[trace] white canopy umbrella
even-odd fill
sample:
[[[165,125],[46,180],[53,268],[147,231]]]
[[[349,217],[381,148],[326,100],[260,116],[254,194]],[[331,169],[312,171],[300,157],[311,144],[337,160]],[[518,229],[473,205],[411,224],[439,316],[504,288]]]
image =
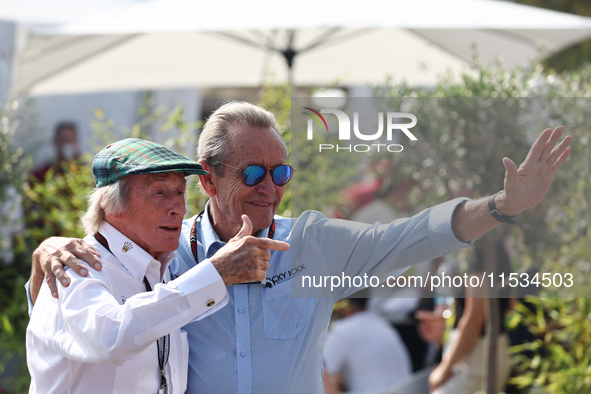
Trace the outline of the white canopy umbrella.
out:
[[[591,36],[591,18],[555,12],[501,1],[485,0],[365,0],[361,8],[358,3],[302,0],[288,8],[278,9],[278,3],[266,0],[205,2],[186,0],[152,0],[128,5],[95,17],[63,25],[48,33],[47,29],[31,32],[26,50],[18,53],[13,88],[15,93],[47,94],[132,89],[157,89],[196,86],[203,87],[260,86],[269,70],[275,70],[278,79],[291,78],[296,85],[326,86],[334,82],[349,85],[383,82],[387,74],[414,84],[432,85],[436,76],[450,68],[454,73],[471,61],[475,42],[478,55],[490,64],[501,54],[509,67],[527,64],[533,57],[544,56]]]
[[[39,26],[49,27],[67,23],[72,23],[83,18],[88,18],[89,15],[95,15],[114,10],[122,10],[127,6],[133,3],[134,0],[56,0],[49,1],[37,0],[0,0],[0,19]]]

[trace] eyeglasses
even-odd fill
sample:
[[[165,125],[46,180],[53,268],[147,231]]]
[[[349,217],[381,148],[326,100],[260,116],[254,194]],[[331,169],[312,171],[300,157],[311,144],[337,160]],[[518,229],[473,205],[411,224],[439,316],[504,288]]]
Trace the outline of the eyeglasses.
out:
[[[273,183],[278,186],[285,186],[290,180],[295,170],[292,166],[285,164],[276,165],[269,170],[263,165],[258,164],[245,166],[246,167],[240,168],[236,167],[214,159],[208,159],[210,160],[242,171],[242,180],[245,185],[250,186],[255,186],[263,181],[266,175],[267,171],[269,171],[271,175]]]

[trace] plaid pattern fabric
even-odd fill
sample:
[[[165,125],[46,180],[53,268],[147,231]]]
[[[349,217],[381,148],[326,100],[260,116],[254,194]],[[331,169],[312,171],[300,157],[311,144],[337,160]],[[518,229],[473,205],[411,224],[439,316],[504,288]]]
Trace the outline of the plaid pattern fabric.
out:
[[[92,168],[97,188],[109,185],[129,175],[174,172],[183,172],[187,175],[196,174],[208,174],[200,164],[181,155],[159,144],[152,142],[135,138],[128,138],[111,144],[102,149],[94,158]]]

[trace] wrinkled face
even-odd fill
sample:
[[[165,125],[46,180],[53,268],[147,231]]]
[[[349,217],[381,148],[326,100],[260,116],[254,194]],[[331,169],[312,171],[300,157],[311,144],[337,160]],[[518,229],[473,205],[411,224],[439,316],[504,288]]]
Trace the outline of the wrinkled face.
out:
[[[242,226],[242,214],[248,215],[253,225],[253,234],[262,229],[269,227],[284,194],[285,186],[278,186],[274,184],[268,171],[262,182],[254,186],[247,186],[242,181],[242,171],[228,166],[224,166],[224,177],[219,177],[211,170],[210,175],[213,190],[213,194],[206,189],[211,198],[211,206],[214,223],[214,228],[223,241],[227,241],[237,233]],[[241,125],[237,125],[229,128],[228,142],[233,153],[227,161],[228,165],[242,169],[247,165],[256,164],[264,165],[268,170],[279,164],[285,164],[286,159],[281,137],[271,128],[260,128]]]
[[[112,215],[114,220],[106,219],[122,233],[146,251],[158,261],[163,254],[176,250],[179,245],[179,239],[183,217],[186,211],[185,200],[186,179],[183,173],[170,173],[135,175],[130,175],[128,199],[130,210]]]

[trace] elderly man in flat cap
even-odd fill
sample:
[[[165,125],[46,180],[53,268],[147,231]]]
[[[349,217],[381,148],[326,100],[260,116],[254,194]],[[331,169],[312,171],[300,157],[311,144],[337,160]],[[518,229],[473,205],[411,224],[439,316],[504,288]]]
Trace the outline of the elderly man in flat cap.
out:
[[[67,271],[70,287],[60,287],[57,299],[53,297],[46,283],[41,288],[27,331],[27,360],[32,379],[30,393],[184,393],[187,385],[188,352],[187,335],[179,328],[194,320],[200,320],[224,306],[228,300],[226,285],[264,277],[270,248],[287,249],[288,245],[278,241],[253,239],[246,243],[241,240],[253,230],[248,218],[241,232],[213,257],[196,266],[180,278],[172,280],[168,267],[178,247],[185,207],[186,176],[193,174],[207,175],[201,165],[158,144],[138,139],[126,139],[109,145],[96,155],[92,165],[96,188],[89,198],[89,208],[82,220],[87,235],[85,239],[101,256],[102,270],[89,272],[88,277],[82,278],[72,270]]]

